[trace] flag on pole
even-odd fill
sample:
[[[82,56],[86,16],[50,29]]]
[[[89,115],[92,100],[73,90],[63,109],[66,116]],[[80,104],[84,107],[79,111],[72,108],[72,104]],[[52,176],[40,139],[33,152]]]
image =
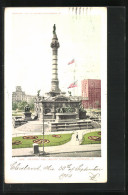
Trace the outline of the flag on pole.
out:
[[[77,83],[76,85],[77,81],[75,81],[75,82],[70,84],[68,88],[68,89],[71,88],[77,87]]]
[[[73,59],[67,64],[69,65],[75,62],[75,60]]]

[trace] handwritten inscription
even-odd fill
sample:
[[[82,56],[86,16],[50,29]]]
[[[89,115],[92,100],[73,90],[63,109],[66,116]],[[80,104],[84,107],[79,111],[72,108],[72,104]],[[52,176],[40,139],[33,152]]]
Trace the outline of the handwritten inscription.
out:
[[[75,171],[81,172],[88,171],[101,171],[102,169],[100,167],[96,166],[94,168],[90,168],[87,166],[88,167],[84,167],[84,164],[82,164],[78,166],[74,166],[71,164],[70,164],[66,166],[62,166],[57,170],[62,171],[66,170],[70,172]]]
[[[97,181],[97,178],[101,175],[99,173],[95,174],[94,174],[90,172],[89,174],[90,180],[95,181]]]
[[[27,171],[25,170],[34,171],[42,171],[42,170],[46,171],[50,171],[54,173],[59,173],[58,177],[59,177],[60,180],[63,180],[65,178],[71,178],[73,176],[74,172],[83,173],[81,172],[86,172],[87,175],[88,173],[89,180],[93,181],[97,181],[100,176],[100,171],[102,171],[102,170],[99,166],[91,167],[91,168],[87,166],[86,166],[83,164],[77,165],[79,166],[75,166],[72,164],[62,165],[58,167],[57,168],[52,165],[50,165],[42,166],[41,164],[39,165],[32,166],[31,164],[31,166],[27,164],[25,164],[25,165],[20,162],[16,162],[18,161],[15,162],[10,165],[10,169],[13,170],[18,170]]]
[[[41,165],[39,165],[36,167],[31,167],[30,165],[26,164],[27,165],[22,165],[22,163],[15,162],[11,164],[10,169],[13,170],[32,170],[30,171],[35,170],[41,170]]]
[[[52,165],[48,166],[47,166],[42,169],[46,170],[51,171],[55,170]]]
[[[60,180],[63,180],[61,179],[72,177],[72,174],[68,174],[62,173],[59,177]]]

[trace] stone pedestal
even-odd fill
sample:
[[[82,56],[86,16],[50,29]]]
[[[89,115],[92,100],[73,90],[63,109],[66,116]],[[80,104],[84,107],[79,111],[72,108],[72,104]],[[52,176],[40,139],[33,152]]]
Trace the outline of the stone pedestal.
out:
[[[24,112],[24,119],[28,121],[31,120],[32,120],[31,115],[33,113],[29,112]]]
[[[78,114],[74,113],[56,113],[56,122],[63,122],[76,120],[76,115]]]

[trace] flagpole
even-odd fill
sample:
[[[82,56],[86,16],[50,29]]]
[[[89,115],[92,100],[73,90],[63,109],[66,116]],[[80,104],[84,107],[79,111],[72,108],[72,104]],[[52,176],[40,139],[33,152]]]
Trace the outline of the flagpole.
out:
[[[71,88],[69,89],[73,92],[73,96],[77,95],[76,94],[76,90],[75,89],[71,89],[77,87],[73,85],[76,85],[76,63],[74,59],[68,63],[68,65],[72,64],[73,63],[74,64],[72,68],[73,75],[73,79],[74,81],[68,88],[68,89]]]
[[[76,70],[76,62],[74,62],[74,83],[76,78],[75,79],[76,74],[75,76]],[[75,93],[76,91],[74,86],[74,88],[74,97],[76,95]]]

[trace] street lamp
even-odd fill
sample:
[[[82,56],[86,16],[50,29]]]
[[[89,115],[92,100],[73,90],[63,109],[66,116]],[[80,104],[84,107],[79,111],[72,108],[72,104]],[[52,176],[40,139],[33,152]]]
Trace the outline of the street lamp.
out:
[[[43,109],[43,155],[44,153],[44,107]]]
[[[42,152],[43,156],[45,154],[44,149],[44,102],[42,100],[43,110],[43,133],[42,131],[43,135],[43,154]],[[44,96],[43,99],[44,101]]]

